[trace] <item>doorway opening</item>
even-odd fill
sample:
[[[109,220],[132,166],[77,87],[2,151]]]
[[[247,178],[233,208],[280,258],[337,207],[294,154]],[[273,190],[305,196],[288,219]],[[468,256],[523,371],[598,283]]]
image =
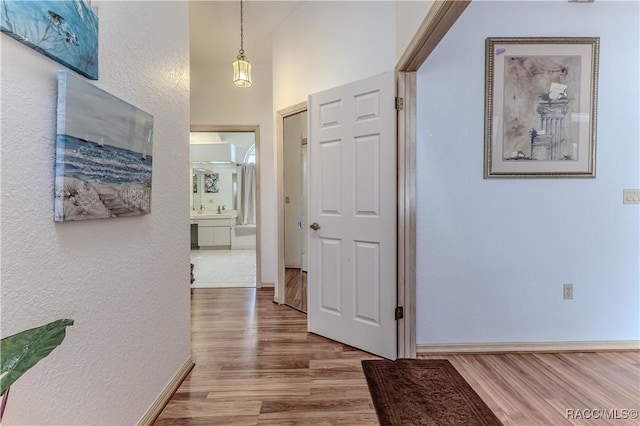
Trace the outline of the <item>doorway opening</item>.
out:
[[[415,204],[416,183],[415,166],[416,132],[416,114],[417,94],[415,73],[469,4],[471,0],[442,0],[432,5],[395,69],[396,77],[396,94],[399,99],[404,101],[404,109],[398,104],[396,145],[397,153],[397,217],[397,301],[402,313],[397,321],[397,357],[414,358],[416,354],[416,265],[415,249],[416,245]],[[281,304],[285,304],[284,279],[284,257],[282,248],[284,247],[284,229],[283,176],[282,168],[283,156],[282,131],[284,117],[308,108],[306,102],[277,112],[277,156],[278,242],[278,279],[275,290],[274,301]]]
[[[283,153],[284,225],[283,229],[284,237],[284,301],[285,305],[306,313],[307,309],[308,238],[307,228],[308,194],[307,110],[305,110],[283,117]]]
[[[190,219],[191,227],[191,262],[193,266],[192,288],[260,287],[259,200],[259,126],[192,126],[190,136],[190,187],[192,191]]]
[[[306,173],[306,156],[303,164],[302,150],[306,151],[307,141],[307,103],[303,102],[277,112],[276,130],[277,142],[277,176],[278,234],[278,258],[277,280],[274,293],[274,302],[287,305],[306,313],[308,299],[306,274],[308,243],[306,234],[307,192],[306,175],[303,182],[303,173]]]

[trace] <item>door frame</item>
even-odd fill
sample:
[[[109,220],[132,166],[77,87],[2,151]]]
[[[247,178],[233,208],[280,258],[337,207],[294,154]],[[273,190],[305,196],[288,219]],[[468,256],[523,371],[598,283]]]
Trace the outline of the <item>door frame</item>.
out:
[[[276,192],[277,214],[277,227],[276,231],[277,237],[277,281],[275,285],[274,302],[281,304],[285,304],[285,273],[284,250],[285,239],[284,232],[285,210],[284,185],[284,119],[289,116],[297,114],[308,110],[307,102],[302,102],[276,112],[276,175],[277,183]]]
[[[416,179],[417,71],[468,6],[471,0],[435,0],[413,38],[396,66],[396,96],[404,99],[404,108],[398,111],[397,124],[397,206],[398,210],[397,239],[398,264],[397,283],[398,305],[404,307],[404,317],[398,321],[398,358],[415,358],[417,349],[416,334]],[[308,109],[307,102],[303,102],[276,112],[276,170],[277,184],[276,193],[278,205],[277,218],[277,228],[278,274],[274,297],[276,303],[284,304],[284,235],[282,231],[284,226],[283,163],[283,122],[285,117]]]
[[[256,288],[262,288],[261,264],[262,262],[261,255],[261,206],[260,163],[261,158],[260,151],[260,125],[190,125],[190,132],[253,132],[255,136],[254,138],[256,157],[256,246]]]
[[[416,338],[416,168],[417,84],[417,71],[467,7],[471,0],[436,0],[400,59],[396,67],[397,83],[397,96],[404,99],[404,108],[399,110],[397,121],[398,193],[398,305],[403,306],[404,317],[398,321],[398,358],[415,358],[417,349]]]

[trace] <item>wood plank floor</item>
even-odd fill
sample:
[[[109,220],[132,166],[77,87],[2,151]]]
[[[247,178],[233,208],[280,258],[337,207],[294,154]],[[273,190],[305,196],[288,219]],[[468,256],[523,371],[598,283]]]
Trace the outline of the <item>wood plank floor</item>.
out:
[[[300,268],[285,268],[285,304],[295,308],[303,312],[307,312],[307,273],[302,271]]]
[[[376,359],[371,355],[306,332],[306,316],[290,308],[273,304],[273,289],[192,289],[192,353],[196,365],[154,424],[161,425],[376,425],[377,421],[360,363],[361,359]],[[640,368],[638,352],[603,352],[595,353],[477,355],[438,356],[433,358],[448,358],[505,425],[638,425],[638,419],[601,420],[567,420],[565,410],[604,409],[618,410],[618,417],[624,416],[624,410],[640,408]]]

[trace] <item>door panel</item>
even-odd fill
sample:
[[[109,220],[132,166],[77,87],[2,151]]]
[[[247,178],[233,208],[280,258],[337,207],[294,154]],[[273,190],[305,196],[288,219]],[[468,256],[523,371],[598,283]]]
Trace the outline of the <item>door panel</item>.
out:
[[[355,284],[355,319],[377,326],[380,324],[380,305],[379,301],[380,287],[380,280],[379,271],[375,268],[371,268],[371,265],[377,265],[380,261],[380,245],[372,242],[354,241],[355,263],[355,267],[353,280]]]
[[[387,358],[395,359],[397,351],[395,309],[397,298],[396,257],[397,227],[395,102],[395,82],[393,73],[386,73],[372,78],[312,95],[309,100],[309,163],[310,189],[308,222],[319,226],[309,232],[309,299],[308,322],[310,331]]]
[[[321,173],[320,176],[319,188],[321,199],[321,211],[323,215],[340,215],[342,210],[342,190],[341,167],[336,168],[336,165],[340,166],[341,162],[342,142],[339,140],[330,140],[319,144]]]
[[[379,152],[380,148],[380,140],[379,135],[370,135],[356,138],[355,139],[355,149],[356,153],[353,168],[355,172],[354,178],[355,182],[355,210],[354,214],[357,216],[379,216],[380,176]]]
[[[334,314],[340,315],[342,310],[342,289],[341,262],[342,244],[341,240],[336,239],[322,238],[320,242],[321,246],[320,260],[321,264],[321,269],[318,282],[320,286],[321,301],[321,309],[326,312]]]

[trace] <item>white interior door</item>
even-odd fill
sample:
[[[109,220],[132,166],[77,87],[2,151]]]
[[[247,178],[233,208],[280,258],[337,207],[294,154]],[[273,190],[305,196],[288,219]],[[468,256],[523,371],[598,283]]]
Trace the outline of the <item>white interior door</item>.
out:
[[[391,72],[309,96],[309,171],[310,175],[309,206],[309,284],[308,327],[310,331],[357,348],[394,360],[397,354],[397,327],[394,313],[397,301],[396,254],[397,214],[396,180],[395,81],[394,74]]]

